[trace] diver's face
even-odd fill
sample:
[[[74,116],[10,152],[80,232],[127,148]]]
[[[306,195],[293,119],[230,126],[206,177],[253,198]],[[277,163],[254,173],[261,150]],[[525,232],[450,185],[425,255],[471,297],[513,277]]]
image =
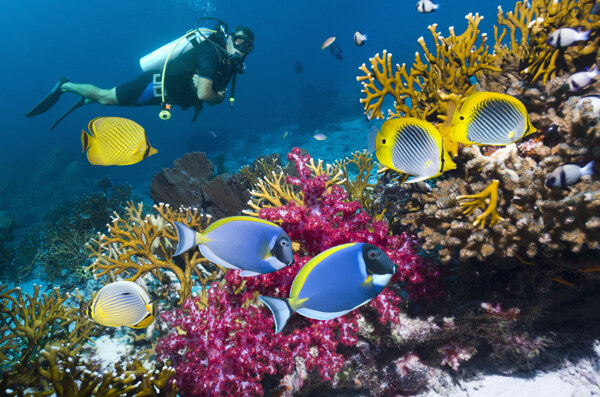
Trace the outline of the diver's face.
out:
[[[243,44],[244,40],[245,39],[237,38],[232,37],[234,36],[229,36],[227,39],[227,51],[229,54],[242,56],[246,54],[235,47],[239,47]]]

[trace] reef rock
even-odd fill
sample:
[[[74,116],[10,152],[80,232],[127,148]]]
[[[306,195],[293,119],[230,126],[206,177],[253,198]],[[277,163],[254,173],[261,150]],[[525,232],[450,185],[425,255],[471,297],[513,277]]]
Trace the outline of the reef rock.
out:
[[[173,168],[165,168],[154,176],[150,186],[151,190],[150,196],[157,204],[161,202],[170,204],[176,207],[197,207],[217,218],[236,215],[246,208],[249,194],[241,185],[239,179],[236,175],[222,174],[212,178],[214,166],[203,152],[188,153],[182,158],[175,160]]]

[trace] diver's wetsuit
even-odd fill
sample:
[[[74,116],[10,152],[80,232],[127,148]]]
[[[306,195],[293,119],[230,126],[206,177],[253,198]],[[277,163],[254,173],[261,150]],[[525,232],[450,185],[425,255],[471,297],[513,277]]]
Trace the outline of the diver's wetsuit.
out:
[[[216,92],[225,90],[236,69],[227,60],[227,56],[224,51],[206,40],[205,40],[195,48],[179,56],[168,63],[166,71],[165,88],[167,101],[180,106],[184,109],[194,106],[197,113],[202,107],[202,101],[197,98],[197,90],[193,83],[192,78],[194,74],[213,81],[212,90]],[[116,96],[120,106],[134,106],[161,105],[161,97],[155,97],[153,87],[153,76],[162,74],[162,70],[151,70],[143,73],[135,79],[116,87]],[[224,48],[225,41],[222,35],[213,34],[209,38]]]

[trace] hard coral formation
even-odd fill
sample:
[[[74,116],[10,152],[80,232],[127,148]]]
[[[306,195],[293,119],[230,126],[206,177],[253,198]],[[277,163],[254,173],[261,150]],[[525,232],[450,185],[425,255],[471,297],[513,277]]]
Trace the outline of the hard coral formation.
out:
[[[49,294],[40,293],[40,286],[35,285],[32,295],[22,293],[20,288],[7,289],[7,285],[1,285],[0,290],[0,363],[0,388],[5,391],[7,388],[22,389],[32,386],[39,386],[39,376],[36,371],[41,366],[39,355],[41,350],[46,346],[69,346],[69,350],[75,353],[81,351],[82,344],[98,333],[98,326],[87,317],[82,315],[85,305],[82,296],[78,293],[74,296],[78,305],[68,305],[70,294],[62,294],[57,287]]]
[[[504,15],[503,10],[498,6],[497,22],[499,26],[494,26],[495,40],[494,50],[497,55],[497,65],[501,67],[504,75],[515,72],[522,75],[521,79],[533,83],[541,77],[543,85],[564,73],[573,73],[576,69],[596,63],[600,60],[598,49],[600,38],[594,31],[600,27],[600,17],[591,14],[591,10],[595,3],[593,0],[565,0],[561,1],[531,0],[524,0],[516,3],[514,11],[509,11]],[[555,48],[547,45],[547,39],[555,30],[564,27],[576,28],[593,31],[591,40],[565,48]],[[509,45],[505,45],[505,36],[510,30]]]
[[[363,93],[367,96],[359,101],[364,104],[365,113],[369,119],[384,118],[381,108],[387,94],[394,98],[394,110],[388,110],[388,118],[399,117],[415,117],[432,121],[451,119],[455,106],[460,106],[466,97],[475,92],[476,88],[471,79],[481,77],[484,71],[499,73],[501,69],[494,65],[495,55],[488,52],[487,34],[480,34],[479,24],[484,17],[470,14],[466,16],[468,22],[467,29],[458,37],[451,26],[448,37],[443,37],[437,30],[437,23],[429,26],[435,45],[435,51],[430,52],[422,36],[418,41],[423,51],[425,60],[421,59],[419,52],[415,53],[415,60],[409,71],[405,63],[395,66],[395,72],[392,66],[391,55],[384,49],[382,57],[378,54],[369,60],[371,64],[370,71],[364,63],[359,69],[365,74],[356,78],[363,86]],[[456,154],[457,146],[450,139],[446,132],[442,130],[447,148],[452,154]]]
[[[178,290],[180,304],[190,295],[194,281],[201,283],[204,299],[206,291],[206,286],[217,278],[219,270],[205,258],[199,256],[199,252],[182,254],[183,264],[175,263],[172,256],[178,239],[172,224],[175,220],[200,231],[207,227],[210,217],[202,216],[197,209],[182,209],[174,210],[168,205],[161,204],[154,207],[160,216],[144,214],[142,204],[129,203],[124,219],[116,212],[107,234],[100,234],[90,247],[94,261],[90,268],[96,278],[107,275],[113,278],[119,276],[132,282],[149,273],[160,282],[166,281],[164,272],[169,272],[175,275],[179,283]]]
[[[165,168],[154,176],[150,186],[151,190],[150,195],[156,204],[161,203],[167,203],[175,207],[194,207],[202,209],[205,213],[209,213],[217,219],[228,216],[237,215],[245,208],[248,198],[248,193],[242,187],[238,176],[232,176],[223,174],[213,177],[214,165],[203,152],[188,153],[182,158],[175,160],[173,168]]]
[[[557,194],[545,188],[546,173],[533,159],[519,157],[516,145],[511,145],[485,157],[476,146],[466,149],[464,154],[473,158],[465,164],[467,179],[454,178],[438,182],[432,195],[414,194],[407,204],[408,208],[419,209],[411,212],[399,207],[395,216],[400,222],[416,232],[424,241],[423,249],[438,251],[442,262],[447,263],[457,255],[461,262],[473,258],[483,261],[492,256],[496,258],[515,257],[515,254],[533,258],[538,254],[550,257],[557,251],[565,249],[578,253],[585,244],[590,248],[597,248],[598,230],[589,222],[589,214],[597,210],[600,203],[593,193],[575,195],[564,204],[550,198]],[[477,193],[483,190],[492,179],[500,180],[497,210],[503,219],[490,227],[481,229],[474,224],[482,212],[480,208],[468,217],[462,214],[458,196]],[[576,234],[576,239],[569,237]]]

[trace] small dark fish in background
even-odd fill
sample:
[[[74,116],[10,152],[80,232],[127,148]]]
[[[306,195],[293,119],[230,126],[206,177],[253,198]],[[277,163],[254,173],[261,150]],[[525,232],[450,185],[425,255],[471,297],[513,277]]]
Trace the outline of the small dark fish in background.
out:
[[[334,57],[340,61],[342,61],[342,51],[338,43],[337,42],[333,42],[329,47],[331,53]]]
[[[293,66],[296,73],[299,74],[303,72],[304,70],[304,68],[302,62],[298,60],[296,60]]]
[[[592,175],[593,173],[594,162],[593,160],[583,167],[580,167],[575,164],[566,164],[558,167],[549,174],[546,180],[546,187],[551,188],[560,188],[566,190],[570,190],[568,187],[578,182],[583,175]]]
[[[435,11],[435,10],[439,8],[439,5],[434,3],[430,0],[419,0],[416,6],[416,10],[421,13],[430,13]]]
[[[591,15],[600,15],[600,2],[596,3],[596,5],[595,3],[590,12]]]
[[[357,46],[362,46],[367,39],[367,35],[366,34],[362,34],[360,31],[356,31],[354,34],[353,38],[354,42]]]
[[[553,147],[559,144],[560,142],[560,133],[559,128],[558,126],[553,124],[544,130],[544,134],[543,143],[544,145],[549,147]]]

